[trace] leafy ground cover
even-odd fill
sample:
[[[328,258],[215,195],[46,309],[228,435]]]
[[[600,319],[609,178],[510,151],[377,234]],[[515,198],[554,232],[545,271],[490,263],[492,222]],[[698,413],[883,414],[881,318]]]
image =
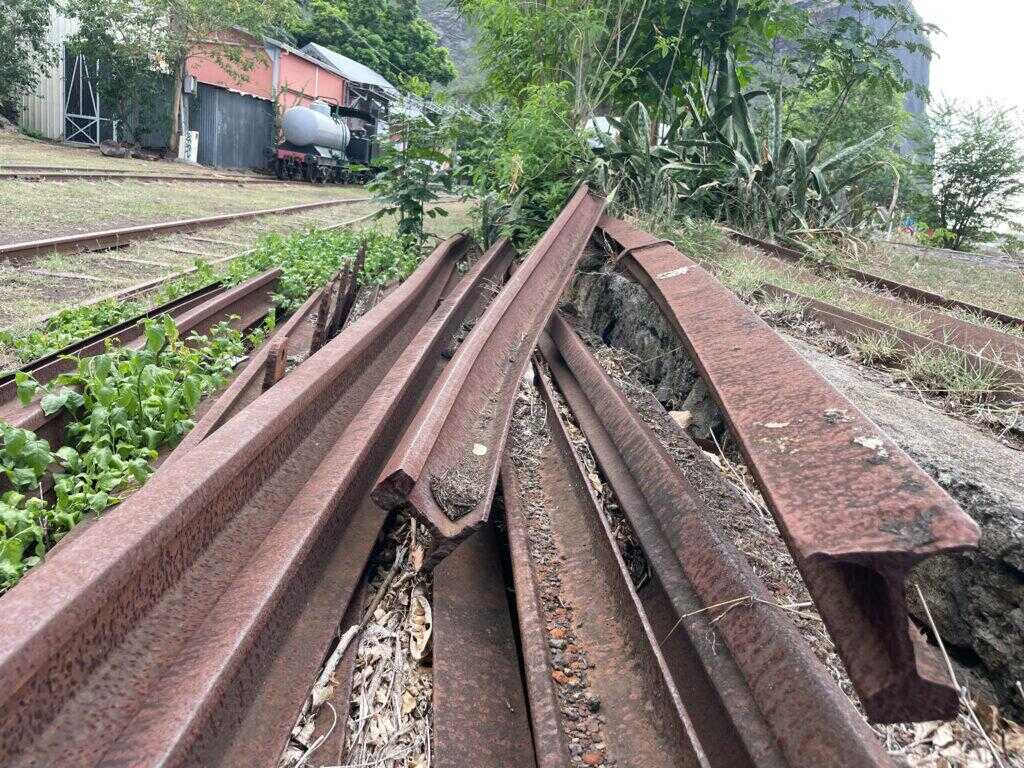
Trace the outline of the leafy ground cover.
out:
[[[122,301],[109,299],[97,303],[65,309],[46,321],[42,328],[32,329],[18,333],[0,331],[0,348],[7,347],[18,362],[26,363],[54,353],[67,346],[140,314],[146,309],[141,300]],[[217,279],[209,264],[199,259],[195,263],[196,272],[184,276],[165,285],[152,296],[152,303],[157,304],[165,303],[210,284]]]
[[[0,422],[0,470],[12,488],[0,496],[0,594],[12,585],[87,514],[101,512],[148,479],[159,448],[177,443],[193,425],[192,419],[201,398],[221,387],[246,350],[244,337],[226,321],[215,326],[208,335],[182,339],[172,318],[166,316],[144,321],[145,344],[141,348],[111,347],[102,355],[75,359],[75,369],[42,386],[26,373],[17,374],[18,394],[24,404],[41,395],[40,405],[47,415],[66,410],[68,421],[64,445],[56,450],[35,434]],[[55,469],[53,501],[43,495],[40,483],[48,469]]]
[[[87,514],[99,514],[146,481],[161,448],[175,445],[191,428],[200,399],[222,387],[247,348],[260,344],[273,324],[273,313],[267,324],[246,337],[223,321],[207,335],[182,339],[172,318],[166,315],[143,321],[145,344],[139,349],[110,344],[104,354],[86,358],[73,357],[75,369],[43,385],[24,372],[16,373],[18,394],[24,404],[37,397],[45,414],[67,411],[68,421],[63,446],[55,449],[31,432],[0,422],[0,470],[11,489],[0,495],[0,594],[11,587]],[[406,277],[419,262],[419,250],[408,246],[407,240],[383,230],[316,230],[263,237],[254,250],[232,263],[225,280],[234,285],[275,266],[284,271],[274,300],[278,312],[290,313],[365,246],[367,258],[359,279],[362,284],[383,283]],[[10,334],[0,337],[23,360],[35,359],[142,312],[141,302],[104,302],[61,312],[42,329],[16,336]],[[164,287],[156,301],[167,301],[215,280],[210,265],[199,263],[197,272]],[[53,498],[43,495],[41,482],[47,471],[54,471]]]

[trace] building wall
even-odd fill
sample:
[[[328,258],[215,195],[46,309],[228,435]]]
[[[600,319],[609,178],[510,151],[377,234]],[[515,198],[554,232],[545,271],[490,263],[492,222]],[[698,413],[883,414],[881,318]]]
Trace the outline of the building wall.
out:
[[[50,139],[62,139],[64,134],[64,41],[77,31],[78,23],[59,14],[55,9],[51,9],[51,23],[46,35],[47,41],[57,47],[57,54],[55,66],[41,78],[34,93],[27,95],[23,102],[23,106],[18,123],[24,128],[37,132]]]
[[[263,44],[243,33],[235,32],[222,44],[244,47],[248,64],[244,69],[223,64],[215,58],[197,51],[189,61],[188,70],[199,82],[270,100],[278,93],[279,105],[282,110],[295,105],[307,105],[317,98],[339,106],[345,104],[346,82],[344,78],[299,55],[271,43]]]

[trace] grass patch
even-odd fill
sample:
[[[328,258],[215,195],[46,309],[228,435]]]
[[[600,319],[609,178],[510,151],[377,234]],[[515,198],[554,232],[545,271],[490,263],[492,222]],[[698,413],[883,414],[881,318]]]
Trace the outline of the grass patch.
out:
[[[969,263],[926,251],[903,253],[886,244],[878,244],[866,251],[865,266],[869,270],[893,279],[963,301],[993,308],[1018,317],[1024,317],[1024,271]]]
[[[962,401],[976,403],[991,400],[993,395],[1002,388],[1002,381],[998,372],[992,368],[981,366],[959,351],[927,349],[913,352],[907,359],[904,369],[906,376],[924,391],[934,394],[955,398]]]
[[[779,297],[777,298],[765,298],[756,302],[755,308],[759,315],[772,324],[787,327],[797,326],[803,319],[806,307],[806,303],[790,297]]]
[[[852,342],[851,346],[862,363],[870,366],[899,367],[903,365],[906,359],[904,349],[895,335],[890,333],[886,334],[868,333],[856,337]]]

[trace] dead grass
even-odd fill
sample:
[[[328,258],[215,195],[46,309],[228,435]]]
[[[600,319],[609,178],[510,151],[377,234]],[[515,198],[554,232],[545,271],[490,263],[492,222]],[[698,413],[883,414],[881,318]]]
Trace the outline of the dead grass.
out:
[[[0,219],[5,225],[0,240],[8,243],[122,226],[294,205],[330,199],[362,197],[368,195],[363,189],[355,187],[305,185],[213,185],[178,182],[157,183],[132,181],[84,181],[50,182],[2,181],[0,185]]]
[[[867,250],[865,257],[865,268],[887,277],[941,294],[948,297],[993,308],[1019,317],[1024,317],[1024,270],[973,264],[924,251],[909,253],[899,252],[891,246],[881,243]]]

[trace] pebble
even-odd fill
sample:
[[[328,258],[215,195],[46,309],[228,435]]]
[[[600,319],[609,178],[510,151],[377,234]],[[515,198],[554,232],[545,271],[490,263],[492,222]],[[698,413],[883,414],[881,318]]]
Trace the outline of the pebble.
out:
[[[571,680],[565,673],[560,670],[556,669],[550,674],[553,680],[560,685],[565,685]]]
[[[581,758],[586,765],[593,766],[598,766],[604,764],[604,755],[600,752],[592,751],[583,754]]]

